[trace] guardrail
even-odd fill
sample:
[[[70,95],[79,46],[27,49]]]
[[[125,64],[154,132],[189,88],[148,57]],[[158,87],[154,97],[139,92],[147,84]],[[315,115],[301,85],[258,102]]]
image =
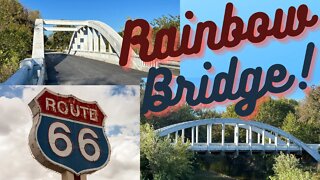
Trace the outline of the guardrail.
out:
[[[23,60],[20,64],[20,68],[7,80],[3,83],[0,85],[42,85],[44,84],[45,76],[45,69],[44,60],[41,58],[28,58]]]

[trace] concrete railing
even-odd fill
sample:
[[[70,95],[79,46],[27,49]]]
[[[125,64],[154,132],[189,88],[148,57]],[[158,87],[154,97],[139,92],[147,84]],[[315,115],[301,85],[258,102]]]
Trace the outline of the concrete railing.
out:
[[[5,81],[2,85],[42,85],[44,84],[45,76],[45,69],[43,61],[43,59],[29,58],[28,58],[20,62],[20,67],[9,79]]]

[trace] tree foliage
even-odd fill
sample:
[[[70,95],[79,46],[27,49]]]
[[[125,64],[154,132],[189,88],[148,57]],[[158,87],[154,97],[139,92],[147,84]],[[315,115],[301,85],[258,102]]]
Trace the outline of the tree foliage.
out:
[[[45,48],[48,50],[62,51],[67,49],[69,48],[69,44],[71,40],[73,32],[67,32],[61,31],[59,32],[54,32],[54,33],[49,35],[48,39],[45,43]]]
[[[141,122],[144,123],[148,123],[152,125],[155,129],[159,129],[159,128],[167,126],[173,124],[175,124],[187,121],[191,121],[197,118],[196,117],[194,114],[194,110],[189,106],[187,105],[183,105],[179,110],[175,111],[173,111],[167,116],[159,117],[161,116],[155,116],[149,119],[145,118],[142,114],[142,118]]]
[[[187,179],[192,171],[192,162],[191,160],[193,156],[191,152],[187,149],[190,144],[183,144],[180,139],[176,145],[172,145],[168,139],[161,138],[155,133],[153,128],[150,125],[146,124],[141,126],[141,173],[142,179],[168,180],[181,179]]]
[[[257,109],[258,109],[256,114],[252,117],[252,120],[255,120],[278,127],[282,127],[284,121],[288,113],[295,113],[298,105],[298,102],[294,100],[290,99],[277,99],[267,98],[266,100],[261,103]],[[236,114],[235,109],[235,104],[228,106],[226,110],[222,115],[223,118],[241,118]]]
[[[316,87],[312,87],[312,89],[301,104],[299,108],[298,114],[299,116],[299,122],[304,129],[304,140],[305,140],[309,143],[320,143],[320,135],[319,137],[320,131],[320,86]]]
[[[293,155],[292,154],[288,155],[282,153],[277,157],[275,159],[275,163],[273,166],[273,168],[275,175],[270,177],[271,180],[311,180],[316,179],[311,173],[307,171],[303,171],[300,167],[299,160]]]
[[[153,28],[154,32],[156,33],[161,29],[167,29],[171,27],[174,27],[178,29],[179,31],[180,27],[180,16],[176,16],[170,15],[167,16],[163,15],[162,17],[154,19],[150,23]]]
[[[259,109],[255,119],[264,123],[269,124],[276,127],[281,127],[288,113],[293,112],[291,113],[295,113],[298,103],[297,101],[290,99],[280,99],[276,100],[276,99],[269,98],[268,100],[262,103],[259,107]]]
[[[31,53],[32,45],[32,37],[34,23],[35,19],[40,17],[39,11],[31,11],[24,8],[18,1],[14,0],[0,0],[0,25],[1,23],[0,30],[0,81],[6,80],[12,73],[16,71],[19,65],[19,61],[24,59]]]

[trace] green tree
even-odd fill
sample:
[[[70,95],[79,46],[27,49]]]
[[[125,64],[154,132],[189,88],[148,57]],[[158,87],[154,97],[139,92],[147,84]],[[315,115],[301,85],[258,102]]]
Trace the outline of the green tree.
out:
[[[148,119],[143,115],[141,115],[141,122],[144,123],[148,123],[152,125],[155,129],[157,129],[173,124],[175,124],[187,121],[191,121],[196,119],[196,116],[194,115],[194,111],[190,106],[186,105],[185,105],[176,111],[173,111],[169,114],[166,116],[161,117],[159,116],[155,116]]]
[[[319,137],[320,131],[320,88],[319,86],[317,87],[312,87],[312,89],[306,97],[299,107],[299,122],[304,128],[304,139],[309,143],[320,143],[320,135]]]
[[[241,117],[235,112],[235,106],[234,104],[232,105],[227,106],[226,111],[222,113],[222,118],[237,118]]]
[[[45,48],[48,50],[62,51],[67,49],[69,48],[69,44],[73,34],[73,32],[67,32],[62,31],[58,32],[55,32],[48,37],[48,39],[45,44]]]
[[[217,118],[221,118],[221,114],[215,110],[213,109],[199,109],[201,110],[197,110],[194,112],[196,117],[198,118],[196,119],[204,119]]]
[[[275,159],[275,163],[273,166],[273,168],[275,175],[270,177],[271,180],[309,180],[316,179],[311,173],[307,171],[303,171],[300,167],[299,160],[293,155],[292,154],[288,155],[282,153],[277,157]]]
[[[24,8],[18,1],[14,0],[0,0],[0,25],[1,23],[0,30],[0,82],[5,80],[13,73],[18,69],[19,65],[19,61],[25,58],[30,55],[32,47],[32,37],[34,22],[37,17],[38,19],[40,15],[38,11],[31,11]]]
[[[190,177],[192,170],[192,162],[191,160],[193,156],[192,152],[188,151],[189,144],[183,144],[180,139],[176,145],[171,144],[169,139],[165,139],[161,138],[155,133],[153,128],[150,125],[146,124],[141,126],[141,171],[142,179],[170,180],[179,179],[187,179]]]
[[[255,118],[255,119],[264,123],[269,124],[276,127],[282,127],[282,125],[288,113],[293,112],[291,113],[295,113],[298,103],[297,101],[290,99],[280,99],[276,100],[276,99],[269,98],[267,101],[263,102],[260,106],[257,114]]]
[[[176,27],[179,31],[180,27],[180,16],[176,16],[170,15],[167,16],[163,15],[162,17],[154,19],[150,23],[153,28],[155,34],[156,33],[161,29],[167,29],[171,27]]]

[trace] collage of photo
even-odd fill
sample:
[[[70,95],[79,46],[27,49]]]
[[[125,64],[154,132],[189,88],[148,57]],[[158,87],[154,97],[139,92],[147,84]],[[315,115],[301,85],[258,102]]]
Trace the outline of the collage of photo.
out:
[[[196,180],[247,180],[315,180],[320,179],[320,75],[317,50],[320,40],[319,2],[289,1],[277,1],[223,0],[219,1],[163,0],[110,1],[54,0],[37,1],[27,0],[0,0],[0,180]]]

